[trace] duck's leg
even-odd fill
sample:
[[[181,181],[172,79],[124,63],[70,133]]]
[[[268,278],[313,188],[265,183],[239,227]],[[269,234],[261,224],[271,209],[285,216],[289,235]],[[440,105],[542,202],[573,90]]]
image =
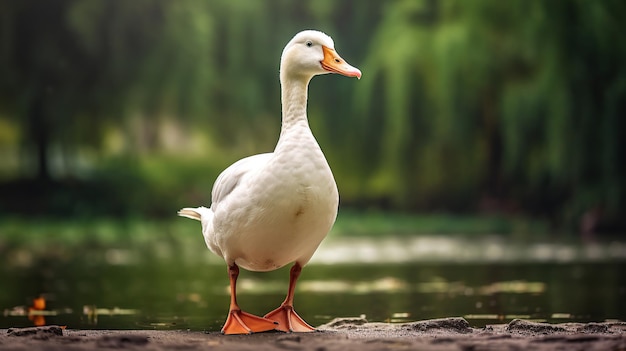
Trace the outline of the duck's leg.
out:
[[[229,312],[227,319],[221,331],[224,334],[251,334],[251,333],[268,331],[277,329],[277,323],[272,320],[256,316],[242,311],[238,305],[236,299],[236,283],[239,272],[239,267],[234,263],[228,267],[228,269],[230,284],[230,290],[231,296]]]
[[[276,329],[287,332],[310,332],[316,330],[303,320],[295,311],[293,307],[294,294],[297,280],[301,272],[302,268],[300,264],[296,262],[290,271],[290,279],[287,297],[280,307],[265,315],[265,318],[273,320],[279,323]]]

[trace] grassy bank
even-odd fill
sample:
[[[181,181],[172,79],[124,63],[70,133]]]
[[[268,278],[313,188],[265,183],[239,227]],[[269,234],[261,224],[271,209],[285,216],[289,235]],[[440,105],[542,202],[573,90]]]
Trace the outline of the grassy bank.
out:
[[[134,218],[130,219],[98,218],[44,218],[8,217],[0,218],[0,244],[6,245],[10,243],[27,245],[32,248],[45,247],[51,244],[61,244],[69,246],[91,243],[95,245],[142,245],[157,241],[163,241],[180,244],[185,244],[187,240],[197,242],[201,230],[198,222],[176,217],[173,213],[171,218],[159,219]],[[545,222],[521,218],[496,216],[459,216],[443,214],[414,215],[395,213],[373,212],[362,212],[341,210],[331,233],[332,237],[359,236],[371,237],[429,235],[480,235],[484,234],[534,238],[548,234],[548,227]]]

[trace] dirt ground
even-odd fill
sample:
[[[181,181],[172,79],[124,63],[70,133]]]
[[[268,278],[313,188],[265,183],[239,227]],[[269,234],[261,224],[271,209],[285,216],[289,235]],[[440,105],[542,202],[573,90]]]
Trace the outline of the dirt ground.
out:
[[[344,351],[393,350],[433,350],[437,351],[468,350],[476,351],[483,350],[626,350],[626,322],[580,323],[549,324],[518,320],[514,320],[507,324],[489,325],[484,328],[472,328],[464,318],[447,318],[399,324],[371,323],[359,318],[340,318],[319,327],[316,333],[288,333],[272,332],[249,335],[225,336],[217,332],[208,333],[192,331],[150,330],[78,330],[66,329],[56,326],[4,329],[0,330],[0,350],[109,350],[113,349],[132,350],[303,350],[325,351],[338,350]]]

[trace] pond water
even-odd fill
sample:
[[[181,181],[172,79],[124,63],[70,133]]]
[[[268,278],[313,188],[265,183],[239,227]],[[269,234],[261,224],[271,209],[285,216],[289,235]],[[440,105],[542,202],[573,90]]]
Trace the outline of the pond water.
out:
[[[539,244],[517,246],[490,238],[475,240],[433,237],[389,240],[347,238],[326,242],[303,272],[297,289],[295,307],[302,317],[313,325],[320,325],[336,317],[365,316],[368,320],[398,322],[456,316],[465,317],[474,327],[507,322],[515,318],[555,322],[626,320],[626,246],[618,243],[591,246]],[[24,250],[11,251],[0,271],[0,328],[31,326],[38,323],[63,325],[77,329],[164,329],[219,330],[225,318],[229,302],[226,265],[203,248],[197,258],[190,258],[188,252],[159,249],[147,253],[126,247],[76,249],[60,257],[33,258]],[[242,270],[238,285],[240,306],[249,312],[261,315],[277,307],[286,294],[289,266],[273,272],[255,273]],[[33,298],[41,296],[47,301],[45,310],[27,314]]]

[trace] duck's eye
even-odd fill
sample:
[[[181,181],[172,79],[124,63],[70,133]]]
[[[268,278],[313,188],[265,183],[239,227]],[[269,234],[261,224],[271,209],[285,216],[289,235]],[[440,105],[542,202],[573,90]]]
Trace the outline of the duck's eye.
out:
[[[306,46],[308,47],[312,47],[313,44],[312,41],[306,41]]]

